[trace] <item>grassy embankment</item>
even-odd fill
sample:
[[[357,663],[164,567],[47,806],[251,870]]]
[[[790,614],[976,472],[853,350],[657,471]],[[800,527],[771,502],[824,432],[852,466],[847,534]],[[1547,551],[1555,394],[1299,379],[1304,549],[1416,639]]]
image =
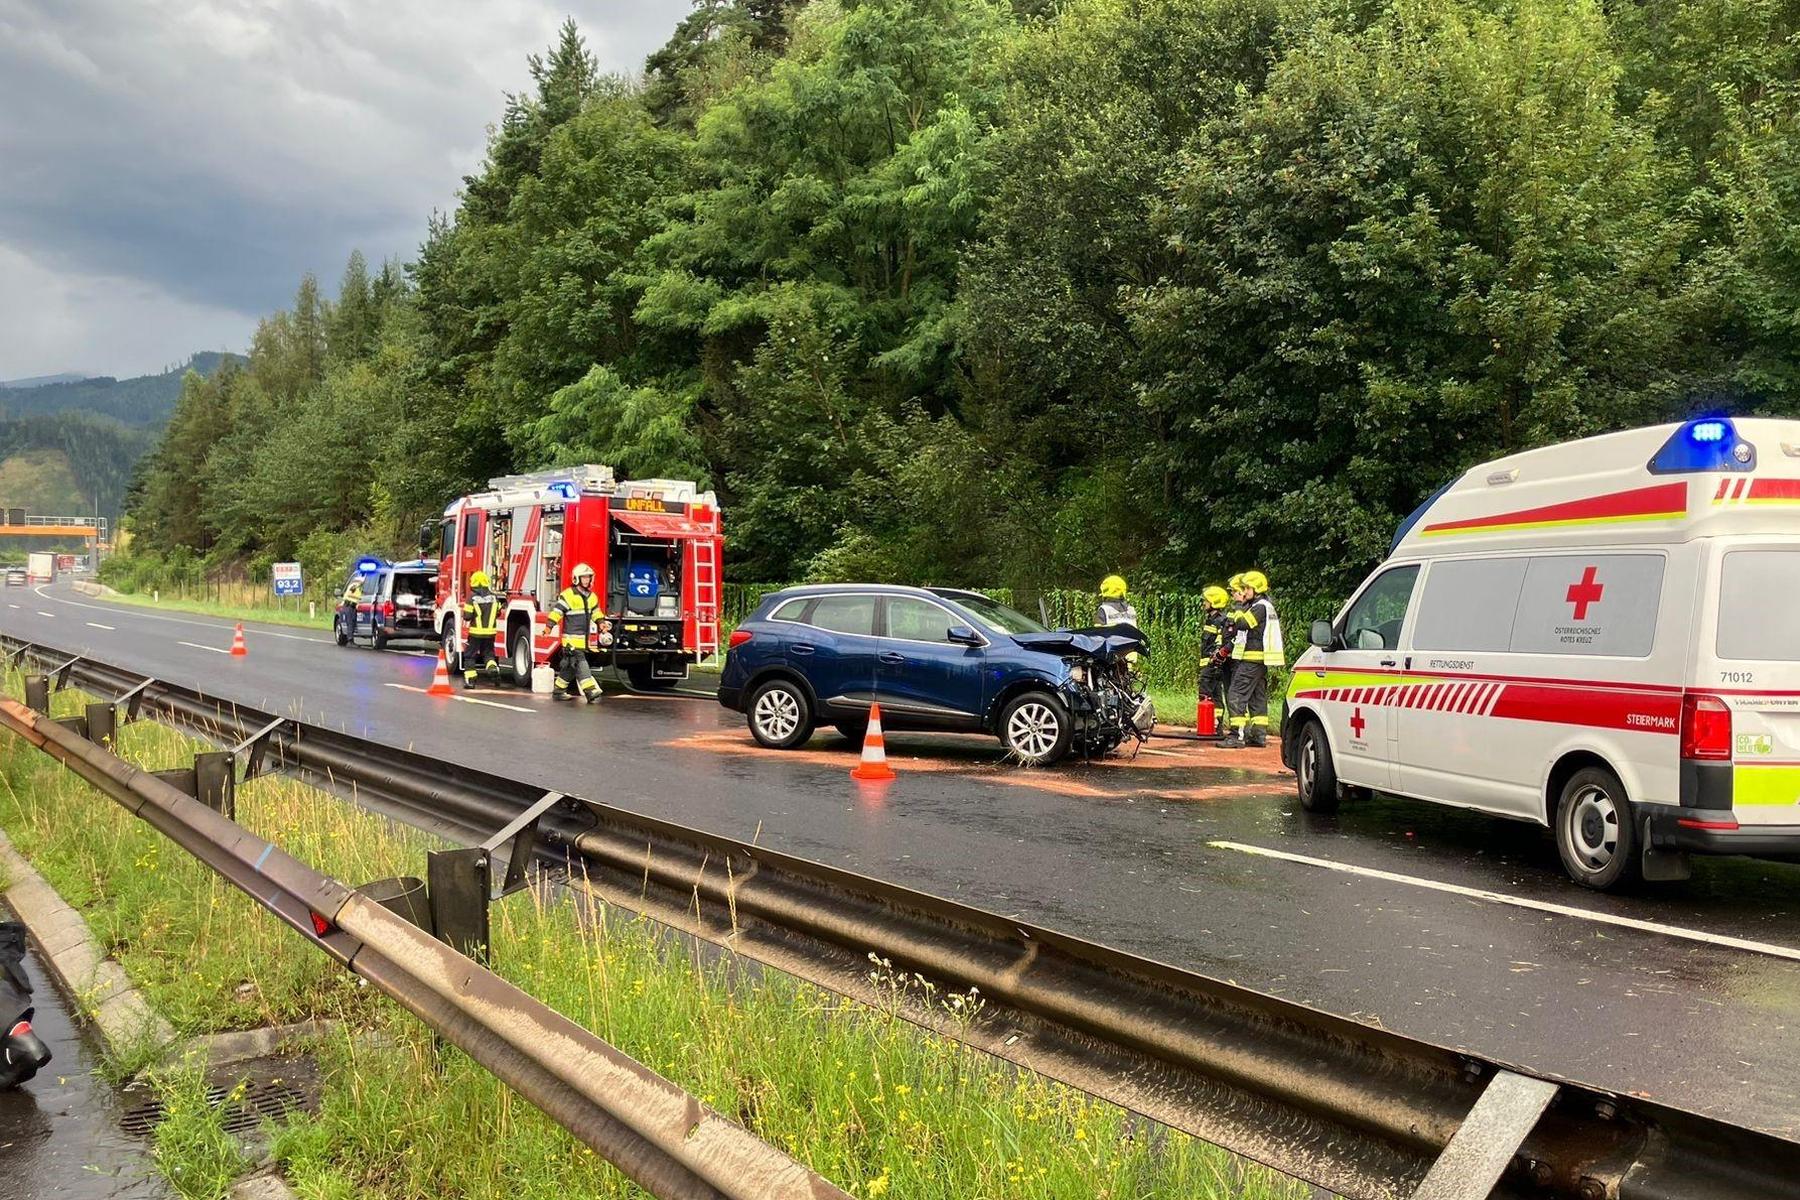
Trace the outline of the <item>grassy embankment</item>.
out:
[[[1304,1188],[1186,1136],[1150,1127],[1120,1110],[917,1029],[891,1011],[857,1004],[773,973],[734,971],[728,956],[700,954],[685,940],[589,901],[552,902],[525,892],[495,907],[496,964],[504,975],[863,1197],[1163,1198],[1299,1199]],[[194,1032],[327,1015],[345,1022],[316,1048],[327,1079],[320,1112],[277,1133],[273,1153],[304,1196],[637,1197],[642,1193],[456,1051],[439,1052],[428,1032],[391,1004],[368,992],[158,835],[26,745],[0,734],[0,827],[74,905],[178,1029]],[[430,839],[283,779],[262,779],[239,789],[239,821],[336,877],[353,882],[420,870]],[[157,1158],[183,1195],[212,1197],[248,1164],[203,1101],[197,1077],[164,1081],[171,1116],[158,1131]],[[173,766],[193,749],[182,736],[140,724],[122,731],[121,752],[148,766]]]
[[[157,597],[147,593],[116,592],[106,597],[107,601],[167,611],[212,616],[231,621],[247,620],[320,630],[331,629],[333,609],[331,600],[315,601],[318,615],[310,618],[303,599],[297,609],[293,599],[278,600],[265,594],[267,590],[228,584],[216,597],[193,597],[164,593]]]

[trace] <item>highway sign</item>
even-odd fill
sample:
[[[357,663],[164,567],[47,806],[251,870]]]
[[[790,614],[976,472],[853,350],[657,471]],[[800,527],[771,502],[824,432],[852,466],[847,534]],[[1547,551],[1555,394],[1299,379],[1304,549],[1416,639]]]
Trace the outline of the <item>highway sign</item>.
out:
[[[272,565],[273,593],[277,596],[300,596],[303,592],[303,580],[301,564],[297,562],[277,562]]]

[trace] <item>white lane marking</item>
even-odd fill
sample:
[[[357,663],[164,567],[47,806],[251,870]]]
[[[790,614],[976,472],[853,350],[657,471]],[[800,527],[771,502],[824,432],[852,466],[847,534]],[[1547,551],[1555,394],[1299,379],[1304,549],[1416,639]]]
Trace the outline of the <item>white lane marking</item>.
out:
[[[1511,906],[1796,961],[1800,961],[1800,949],[1618,915],[1385,871],[1225,840],[1207,842],[1210,847],[1281,860],[1384,881],[1398,883]]]
[[[110,631],[116,631],[114,626],[91,621],[86,623],[88,627]]]
[[[230,654],[229,650],[207,645],[183,641],[177,643],[192,648],[223,654]]]
[[[8,608],[12,609],[17,610],[21,608],[21,606],[17,604],[8,603]]]
[[[451,695],[448,699],[479,705],[504,709],[517,712],[533,713],[539,711],[535,708],[516,705],[461,695]],[[385,684],[386,687],[424,694],[426,689],[412,685],[390,682]]]
[[[44,617],[53,619],[55,615],[54,613],[42,610],[37,610],[37,615]]]
[[[129,613],[146,619],[193,626],[201,628],[228,631],[234,628],[235,622],[220,623],[169,616],[151,611],[144,611],[144,606],[114,604],[110,605],[96,605],[47,594],[41,585],[33,590],[43,599],[55,603],[114,614]],[[250,629],[255,635],[325,644],[331,644],[331,639],[281,633],[259,627]],[[54,614],[42,613],[47,617]]]

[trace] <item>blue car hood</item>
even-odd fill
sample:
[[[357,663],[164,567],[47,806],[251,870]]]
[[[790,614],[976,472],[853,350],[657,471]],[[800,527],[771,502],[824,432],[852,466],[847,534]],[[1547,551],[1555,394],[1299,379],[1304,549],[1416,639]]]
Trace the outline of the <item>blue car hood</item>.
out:
[[[1060,630],[1012,635],[1015,641],[1025,648],[1061,655],[1079,654],[1107,660],[1130,652],[1147,653],[1147,638],[1133,625],[1121,624],[1112,626],[1079,630]]]

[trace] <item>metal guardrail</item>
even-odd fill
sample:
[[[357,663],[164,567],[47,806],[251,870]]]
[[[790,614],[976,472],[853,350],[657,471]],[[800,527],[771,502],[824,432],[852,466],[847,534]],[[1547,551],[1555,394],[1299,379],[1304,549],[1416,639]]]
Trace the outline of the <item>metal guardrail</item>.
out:
[[[53,663],[60,679],[211,739],[248,755],[247,772],[273,769],[469,844],[480,843],[536,805],[534,853],[564,865],[602,897],[831,989],[862,998],[881,998],[868,978],[870,953],[949,992],[979,989],[982,1016],[971,1023],[943,1021],[922,1005],[908,1014],[978,1047],[1346,1196],[1465,1200],[1494,1196],[1570,1197],[1574,1200],[1740,1200],[1790,1194],[1800,1174],[1800,1144],[1658,1103],[1547,1078],[889,883],[591,801],[546,797],[527,784],[294,719],[282,718],[41,646],[0,638],[14,655]]]
[[[163,778],[129,764],[70,725],[93,725],[96,712],[65,725],[10,699],[0,698],[0,726],[21,736],[144,820],[461,1049],[655,1196],[676,1200],[820,1200],[849,1194],[709,1108],[686,1092],[366,895],[301,863]]]

